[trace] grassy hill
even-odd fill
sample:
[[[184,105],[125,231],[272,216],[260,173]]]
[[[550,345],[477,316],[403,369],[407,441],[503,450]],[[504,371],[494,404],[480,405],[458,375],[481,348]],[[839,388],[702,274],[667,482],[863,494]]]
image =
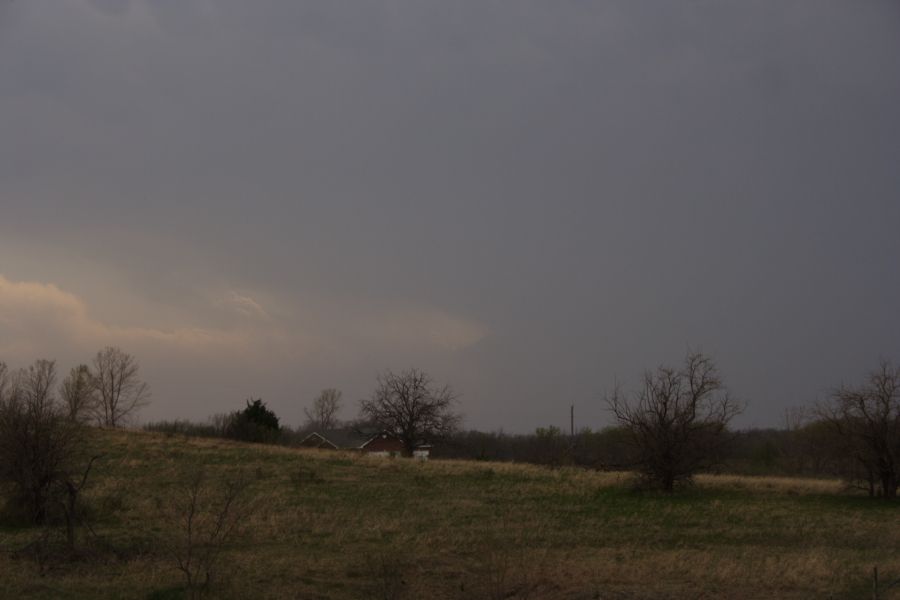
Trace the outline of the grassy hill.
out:
[[[672,497],[631,491],[624,476],[571,469],[548,470],[536,466],[455,461],[412,462],[314,450],[297,450],[138,432],[96,431],[93,443],[105,453],[85,493],[95,535],[84,534],[85,559],[41,563],[21,553],[0,552],[0,598],[180,598],[184,578],[162,547],[182,533],[172,505],[182,500],[185,474],[202,466],[209,482],[243,476],[253,509],[242,530],[222,555],[212,596],[231,598],[533,598],[870,598],[870,571],[875,564],[885,576],[900,576],[900,507],[841,492],[839,483],[830,481],[703,476],[692,489]],[[37,536],[38,529],[0,527],[0,543],[5,550],[22,547]]]

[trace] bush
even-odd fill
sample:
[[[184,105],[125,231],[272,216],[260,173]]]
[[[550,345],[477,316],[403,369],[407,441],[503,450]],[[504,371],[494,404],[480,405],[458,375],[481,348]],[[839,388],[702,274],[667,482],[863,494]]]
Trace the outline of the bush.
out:
[[[100,456],[88,457],[83,426],[69,419],[67,410],[53,395],[56,374],[54,361],[38,360],[31,367],[10,373],[5,364],[0,363],[0,480],[8,485],[12,493],[7,504],[9,511],[34,524],[65,523],[67,545],[70,550],[75,549],[75,528],[82,520],[83,512],[80,503],[80,493],[85,485],[93,463]]]
[[[242,476],[232,479],[211,479],[201,467],[184,473],[170,498],[158,499],[159,506],[164,509],[161,518],[171,525],[158,542],[184,577],[186,595],[191,598],[200,598],[210,593],[213,584],[220,575],[230,570],[222,561],[226,550],[246,533],[254,507],[249,494],[247,480]]]
[[[720,462],[727,442],[730,438],[727,427],[732,418],[741,412],[743,406],[728,395],[714,362],[700,352],[689,352],[681,369],[660,367],[645,374],[642,388],[629,398],[617,387],[607,399],[608,406],[622,428],[627,431],[636,451],[634,466],[641,475],[645,484],[671,493],[678,483],[689,483],[695,473],[712,468]]]
[[[245,408],[230,415],[225,427],[225,437],[241,441],[261,443],[276,443],[279,439],[281,430],[278,417],[265,404],[261,399],[248,399]]]
[[[37,361],[31,368],[9,373],[5,365],[0,365],[0,387],[4,390],[0,398],[0,478],[12,486],[12,507],[34,524],[44,522],[48,508],[53,502],[53,497],[60,482],[61,473],[69,471],[75,452],[79,447],[79,430],[65,419],[59,405],[51,396],[55,375],[55,364],[49,361]]]

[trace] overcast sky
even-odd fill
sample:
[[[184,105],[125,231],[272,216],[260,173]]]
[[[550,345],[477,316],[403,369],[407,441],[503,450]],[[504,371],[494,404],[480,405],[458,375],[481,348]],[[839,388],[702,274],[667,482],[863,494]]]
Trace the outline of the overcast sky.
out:
[[[854,382],[883,357],[900,361],[900,6],[896,0],[716,0],[480,1],[0,0],[0,359],[20,367],[39,357],[57,358],[65,369],[111,343],[137,355],[154,397],[141,419],[198,418],[239,408],[247,396],[261,396],[290,425],[300,424],[303,407],[325,386],[344,390],[346,417],[356,416],[356,400],[369,394],[378,371],[418,366],[459,391],[467,427],[524,432],[548,424],[568,425],[568,404],[575,403],[579,427],[610,424],[600,398],[616,381],[635,388],[643,369],[680,361],[689,346],[714,355],[732,392],[749,403],[740,426],[780,425],[786,406],[811,403],[841,381]]]

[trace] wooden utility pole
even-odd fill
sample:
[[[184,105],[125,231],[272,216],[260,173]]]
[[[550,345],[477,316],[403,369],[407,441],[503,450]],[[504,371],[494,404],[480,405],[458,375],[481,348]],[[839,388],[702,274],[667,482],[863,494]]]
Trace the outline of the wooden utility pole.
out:
[[[574,405],[573,403],[570,407],[570,436],[574,438]]]

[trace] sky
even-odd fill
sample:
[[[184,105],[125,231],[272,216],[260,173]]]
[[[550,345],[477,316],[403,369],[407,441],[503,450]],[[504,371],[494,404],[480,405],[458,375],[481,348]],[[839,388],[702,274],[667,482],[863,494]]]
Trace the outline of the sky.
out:
[[[326,386],[343,390],[343,418],[356,417],[358,400],[371,394],[378,372],[418,367],[457,390],[466,428],[523,432],[548,425],[568,426],[569,406],[575,404],[576,426],[598,428],[613,422],[602,400],[616,382],[635,390],[645,369],[678,364],[690,348],[713,356],[731,393],[748,404],[738,427],[779,426],[786,408],[823,399],[836,384],[857,382],[882,359],[900,361],[900,4],[894,0],[459,0],[300,1],[296,0],[0,0],[0,360],[19,367],[46,356],[66,370],[111,344],[136,356],[154,397],[139,419],[194,419],[238,409],[248,397],[261,397],[288,425],[300,425],[304,407]]]

